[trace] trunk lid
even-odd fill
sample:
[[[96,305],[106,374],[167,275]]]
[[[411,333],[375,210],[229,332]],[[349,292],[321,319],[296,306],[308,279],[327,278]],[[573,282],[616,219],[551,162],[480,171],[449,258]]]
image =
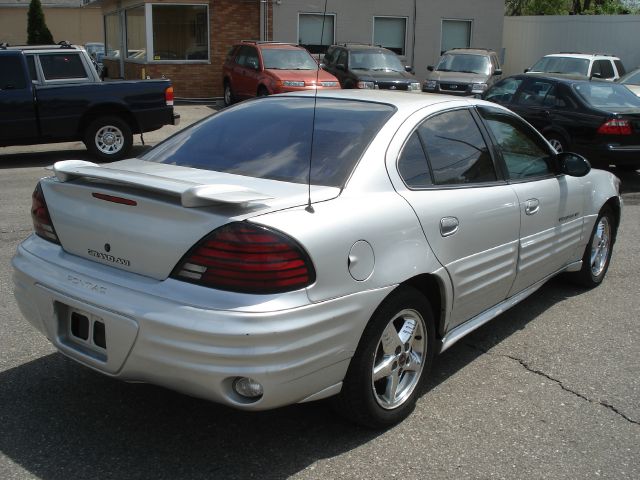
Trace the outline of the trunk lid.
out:
[[[43,180],[41,184],[54,227],[64,250],[71,254],[117,268],[160,280],[165,279],[185,253],[205,235],[231,221],[241,221],[261,214],[306,204],[308,199],[308,185],[256,178],[131,159],[102,165],[79,161],[58,162],[54,167],[56,177]],[[340,188],[311,186],[311,200],[315,202],[335,198],[340,192]]]

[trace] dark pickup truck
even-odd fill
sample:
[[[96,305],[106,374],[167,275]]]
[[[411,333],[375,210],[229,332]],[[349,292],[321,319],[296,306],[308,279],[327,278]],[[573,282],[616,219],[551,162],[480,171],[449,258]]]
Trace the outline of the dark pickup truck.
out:
[[[156,130],[167,124],[177,125],[180,118],[173,111],[173,90],[170,80],[101,81],[87,53],[82,49],[67,44],[42,47],[0,47],[0,146],[38,144],[82,140],[90,152],[99,159],[108,161],[120,159],[126,155],[132,146],[134,134]]]

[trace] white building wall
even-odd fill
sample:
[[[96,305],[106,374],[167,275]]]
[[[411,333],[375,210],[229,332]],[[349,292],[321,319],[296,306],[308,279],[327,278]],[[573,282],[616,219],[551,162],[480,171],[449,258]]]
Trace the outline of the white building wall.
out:
[[[541,57],[547,54],[562,52],[609,53],[619,56],[629,71],[640,64],[640,16],[632,15],[598,16],[587,15],[583,16],[538,16],[506,17],[504,24],[505,74],[522,73],[524,69],[530,67]]]
[[[415,66],[416,78],[423,80],[427,65],[434,64],[440,56],[442,19],[472,20],[471,46],[490,48],[499,52],[502,45],[502,35],[504,16],[504,0],[327,0],[327,13],[335,14],[335,43],[354,42],[373,43],[373,16],[399,16],[408,18],[407,27],[406,54],[403,58],[405,64]],[[325,0],[274,0],[273,5],[273,39],[278,41],[298,43],[298,13],[323,13]],[[414,18],[415,20],[415,49],[414,46]]]

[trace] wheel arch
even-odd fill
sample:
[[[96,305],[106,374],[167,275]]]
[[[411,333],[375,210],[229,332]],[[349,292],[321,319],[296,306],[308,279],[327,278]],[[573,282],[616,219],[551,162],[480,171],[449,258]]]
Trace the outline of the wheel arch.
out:
[[[618,228],[620,224],[622,207],[620,201],[619,197],[611,197],[603,205],[602,209],[609,207],[613,211],[615,223],[615,227],[613,230],[613,242],[617,241],[616,240]]]
[[[399,286],[410,286],[422,294],[428,301],[431,307],[436,329],[436,335],[437,339],[441,339],[445,333],[447,306],[447,290],[442,279],[438,275],[425,273],[414,276],[402,282]]]

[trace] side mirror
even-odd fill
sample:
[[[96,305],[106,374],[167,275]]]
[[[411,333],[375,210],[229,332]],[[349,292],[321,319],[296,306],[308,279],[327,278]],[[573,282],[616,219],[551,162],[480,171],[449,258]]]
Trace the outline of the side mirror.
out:
[[[563,152],[556,155],[556,157],[560,173],[575,177],[582,177],[588,174],[591,170],[591,166],[587,159],[577,154],[569,152]]]
[[[323,69],[326,68],[326,64],[324,63],[319,63],[319,68]]]
[[[495,76],[499,76],[503,74],[503,73],[502,69],[496,69],[493,74]]]
[[[336,64],[336,69],[343,71],[346,71],[346,67],[345,64]]]
[[[592,73],[591,76],[592,78],[596,78],[599,79],[603,78],[601,73]]]
[[[434,71],[434,66],[432,65],[428,65],[427,68],[428,71]]]
[[[526,68],[525,70],[524,68],[524,73],[528,73],[530,70],[530,68]]]
[[[414,73],[414,70],[412,66],[408,65],[406,66],[405,67],[405,71],[409,73]]]

